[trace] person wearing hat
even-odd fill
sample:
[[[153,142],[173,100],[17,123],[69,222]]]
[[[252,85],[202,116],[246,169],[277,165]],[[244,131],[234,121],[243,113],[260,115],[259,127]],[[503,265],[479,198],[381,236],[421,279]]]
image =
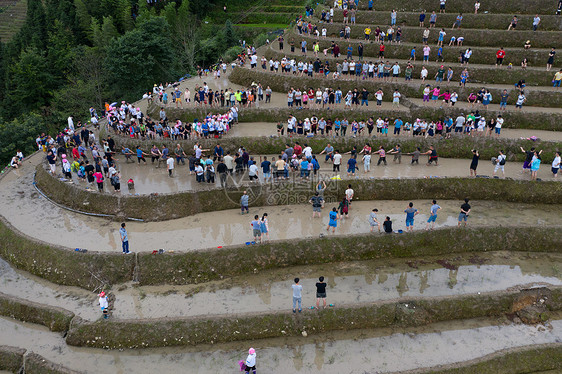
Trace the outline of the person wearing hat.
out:
[[[254,348],[250,348],[248,354],[245,364],[245,373],[248,374],[251,370],[253,374],[256,374],[256,352]]]
[[[99,303],[101,310],[103,314],[104,319],[107,319],[108,317],[108,298],[105,292],[103,291],[98,295],[99,297]]]

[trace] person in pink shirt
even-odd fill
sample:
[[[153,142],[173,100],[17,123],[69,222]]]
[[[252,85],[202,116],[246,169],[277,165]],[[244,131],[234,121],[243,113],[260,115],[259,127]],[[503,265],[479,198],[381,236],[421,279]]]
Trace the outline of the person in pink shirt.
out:
[[[103,184],[104,186],[103,180],[104,182],[104,177],[102,173],[98,171],[99,172],[94,173],[93,175],[95,178],[98,188],[99,192],[103,192]]]
[[[382,145],[380,146],[378,151],[374,152],[374,154],[378,154],[379,155],[379,159],[377,163],[377,167],[378,166],[382,163],[380,162],[384,163],[385,167],[387,165],[386,156],[386,152]]]
[[[476,103],[477,97],[473,92],[471,92],[468,97],[468,101],[471,105],[471,107],[474,107],[475,103]]]
[[[431,49],[428,45],[425,45],[423,48],[423,61],[427,61],[429,60],[429,56]]]
[[[442,97],[443,97],[443,103],[449,105],[450,99],[451,99],[451,95],[448,90],[446,91],[439,96]]]
[[[436,103],[440,95],[440,88],[441,87],[437,86],[433,89],[432,94],[432,101],[434,101]]]

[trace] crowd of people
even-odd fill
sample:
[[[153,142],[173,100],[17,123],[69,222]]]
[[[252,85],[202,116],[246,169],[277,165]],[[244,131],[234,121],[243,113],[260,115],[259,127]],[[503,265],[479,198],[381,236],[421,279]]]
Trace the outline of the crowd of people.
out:
[[[318,38],[325,39],[334,35],[328,35],[327,24],[333,23],[335,9],[342,9],[343,25],[339,32],[340,40],[350,41],[352,32],[351,27],[356,25],[356,18],[358,11],[358,2],[351,1],[338,4],[334,3],[333,7],[323,10],[320,15],[320,23],[318,24],[307,18],[297,17],[296,23],[298,35],[308,35]],[[390,13],[388,27],[384,28],[377,26],[373,28],[368,24],[362,31],[363,39],[369,43],[379,43],[379,57],[384,57],[385,47],[385,42],[391,44],[400,44],[402,40],[404,29],[397,24],[398,12],[394,8]],[[437,11],[432,11],[427,19],[426,11],[422,9],[419,15],[419,27],[423,29],[420,37],[422,44],[424,62],[429,60],[430,50],[429,41],[432,30],[436,28],[438,16]],[[437,33],[436,56],[436,61],[443,60],[443,50],[447,32],[443,26]],[[459,62],[468,65],[473,52],[470,47],[465,50],[459,52]],[[462,34],[458,36],[450,35],[448,46],[462,46],[465,38]],[[452,32],[456,29],[461,30],[464,17],[462,13],[458,13],[451,27]],[[331,48],[323,50],[325,55],[329,52],[335,57],[339,57],[341,47],[333,41]],[[496,66],[501,66],[506,55],[506,50],[502,47],[496,53]],[[551,69],[557,51],[552,47],[549,53],[546,66],[547,71]],[[532,30],[536,31],[540,28],[541,18],[537,13],[533,18]],[[518,18],[515,14],[507,27],[508,31],[517,29]],[[300,42],[302,54],[306,55],[308,42],[304,39]],[[316,56],[319,51],[319,43],[315,42],[311,48]],[[292,37],[290,41],[291,53],[295,51],[295,41]],[[525,50],[530,49],[531,45],[530,39],[522,45]],[[480,8],[480,1],[475,2],[475,15]],[[362,57],[362,45],[360,44],[357,51],[361,60]],[[350,44],[347,48],[348,59],[353,49]],[[527,64],[525,57],[521,65],[525,69]],[[444,4],[440,4],[439,14],[444,10]],[[416,53],[414,48],[411,56],[415,59]],[[280,50],[284,49],[281,41],[280,41]],[[371,5],[368,10],[373,10]],[[512,64],[507,65],[510,69]]]
[[[292,88],[287,92],[287,103],[289,107],[296,106],[301,109],[306,108],[336,108],[340,105],[347,109],[351,109],[361,101],[361,106],[369,104],[369,100],[375,99],[379,106],[383,101],[384,93],[382,87],[374,92],[368,92],[366,88],[350,90],[346,93],[339,88],[335,89],[330,87],[314,89],[310,86],[308,89]],[[363,63],[345,59],[341,64],[337,62],[336,69],[331,75],[335,80],[368,80],[393,83],[397,81],[403,77],[406,82],[414,80],[414,65],[408,62],[404,70],[397,61],[393,65],[388,61],[371,62],[364,61]],[[441,65],[431,78],[426,67],[422,66],[419,77],[422,84],[434,80],[434,85],[426,84],[421,93],[424,102],[440,103],[447,106],[453,106],[458,102],[459,94],[450,86],[454,78],[454,71],[452,67]],[[329,61],[322,62],[318,59],[308,62],[298,61],[284,57],[279,61],[262,57],[261,65],[264,70],[269,69],[270,72],[282,74],[292,74],[296,76],[319,76],[330,75]],[[496,100],[500,106],[500,110],[506,110],[509,100],[513,103],[516,109],[521,109],[527,100],[525,92],[525,80],[520,80],[513,86],[518,90],[517,96],[512,99],[507,89],[504,89]],[[489,89],[483,87],[476,91],[469,92],[466,99],[472,108],[481,105],[485,109],[494,101]],[[470,76],[468,68],[464,68],[458,78],[459,87],[465,88]],[[402,95],[397,87],[392,95],[391,101],[394,105],[399,106]],[[562,80],[562,69],[553,76],[553,87],[559,87]],[[262,84],[256,84],[258,92]],[[251,64],[251,68],[255,68],[255,64]],[[271,91],[269,86],[266,91]]]
[[[388,137],[389,131],[395,136],[443,137],[450,138],[454,132],[457,135],[499,137],[505,121],[501,114],[487,118],[481,115],[478,109],[467,114],[461,113],[457,116],[446,116],[438,120],[428,120],[417,118],[411,122],[401,117],[392,118],[380,116],[376,119],[372,116],[362,120],[349,120],[345,117],[327,118],[313,116],[309,118],[298,119],[292,114],[288,119],[286,123],[278,122],[277,127],[277,135],[282,136],[286,135],[291,136],[313,137],[311,136],[342,137],[348,136],[359,137],[363,136],[368,137]]]
[[[204,118],[183,122],[178,119],[174,121],[169,120],[164,107],[160,108],[158,121],[145,115],[141,110],[123,102],[121,106],[107,107],[107,128],[117,134],[137,139],[169,139],[174,140],[200,138],[218,138],[228,133],[234,124],[238,122],[238,108],[244,104],[229,106],[229,109],[224,113],[209,113]]]

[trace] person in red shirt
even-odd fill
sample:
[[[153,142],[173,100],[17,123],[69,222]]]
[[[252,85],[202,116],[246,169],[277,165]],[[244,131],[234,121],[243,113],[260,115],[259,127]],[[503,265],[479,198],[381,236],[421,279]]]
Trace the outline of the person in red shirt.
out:
[[[503,47],[499,49],[496,54],[496,68],[498,65],[502,66],[503,62],[504,57],[505,59],[506,53]]]
[[[337,42],[333,48],[333,52],[335,58],[339,57],[340,53],[340,48],[338,44],[337,45]]]
[[[297,157],[298,156],[302,154],[302,147],[298,144],[300,143],[296,142],[294,148],[293,146],[294,153]]]
[[[379,49],[379,57],[384,57],[385,46],[383,42],[381,42]]]

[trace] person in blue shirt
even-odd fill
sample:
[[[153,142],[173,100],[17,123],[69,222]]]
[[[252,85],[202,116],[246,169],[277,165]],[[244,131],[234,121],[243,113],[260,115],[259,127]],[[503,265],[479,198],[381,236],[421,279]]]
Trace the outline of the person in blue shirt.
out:
[[[413,232],[414,221],[414,217],[419,213],[417,209],[413,208],[413,204],[414,203],[410,202],[408,208],[404,211],[406,214],[406,232],[411,231],[409,232]]]
[[[394,121],[394,135],[398,136],[400,134],[401,128],[403,125],[403,121],[401,120],[401,116]]]
[[[264,160],[261,164],[261,166],[263,173],[264,177],[264,181],[266,181],[269,179],[271,179],[271,163],[272,162],[268,161],[267,156],[264,156]]]
[[[216,161],[218,158],[219,162],[222,158],[224,154],[223,148],[222,148],[220,144],[217,143],[217,144],[214,149],[214,156],[213,161]]]
[[[373,8],[373,0],[369,0],[368,3],[368,10],[372,10]]]
[[[136,150],[137,160],[140,165],[140,163],[141,159],[146,165],[146,161],[144,157],[145,155],[147,156],[149,155],[141,150],[143,149],[140,149],[140,146],[137,146]]]
[[[353,175],[351,176],[355,176],[355,173],[357,161],[355,157],[353,157],[348,160],[348,168],[347,172],[348,176]]]
[[[427,222],[426,226],[426,230],[429,230],[430,226],[431,223],[431,230],[433,230],[434,229],[438,211],[442,208],[438,205],[436,200],[432,200],[432,205],[430,209],[430,216]]]
[[[129,248],[128,234],[126,228],[126,224],[122,222],[121,227],[119,230],[120,236],[122,242],[122,246],[123,254],[127,254],[130,253]]]
[[[422,10],[419,16],[419,20],[420,24],[419,25],[420,27],[424,27],[424,23],[426,16],[425,12],[426,11]]]
[[[317,160],[315,155],[312,156],[311,164],[312,162],[313,172],[316,177],[318,171],[320,168],[320,166],[318,160]]]
[[[301,171],[301,178],[305,178],[308,179],[310,173],[308,169],[309,163],[309,162],[307,159],[303,159],[303,160],[300,165]]]
[[[443,48],[444,47],[440,46],[437,52],[437,58],[436,62],[440,61],[438,60],[444,61],[443,52]]]
[[[208,138],[209,134],[209,126],[207,122],[205,120],[202,124],[202,128],[203,136],[206,138]]]
[[[415,48],[416,47],[412,48],[410,55],[410,59],[408,60],[412,60],[415,61],[416,59],[416,52]]]
[[[123,146],[122,153],[125,157],[127,163],[130,160],[133,153],[129,148]]]
[[[327,227],[327,228],[328,233],[331,227],[334,234],[337,226],[337,220],[340,218],[336,208],[335,207],[330,211],[329,216],[329,223]]]
[[[352,53],[353,49],[351,45],[349,45],[347,49],[347,58],[350,59],[352,58]]]

